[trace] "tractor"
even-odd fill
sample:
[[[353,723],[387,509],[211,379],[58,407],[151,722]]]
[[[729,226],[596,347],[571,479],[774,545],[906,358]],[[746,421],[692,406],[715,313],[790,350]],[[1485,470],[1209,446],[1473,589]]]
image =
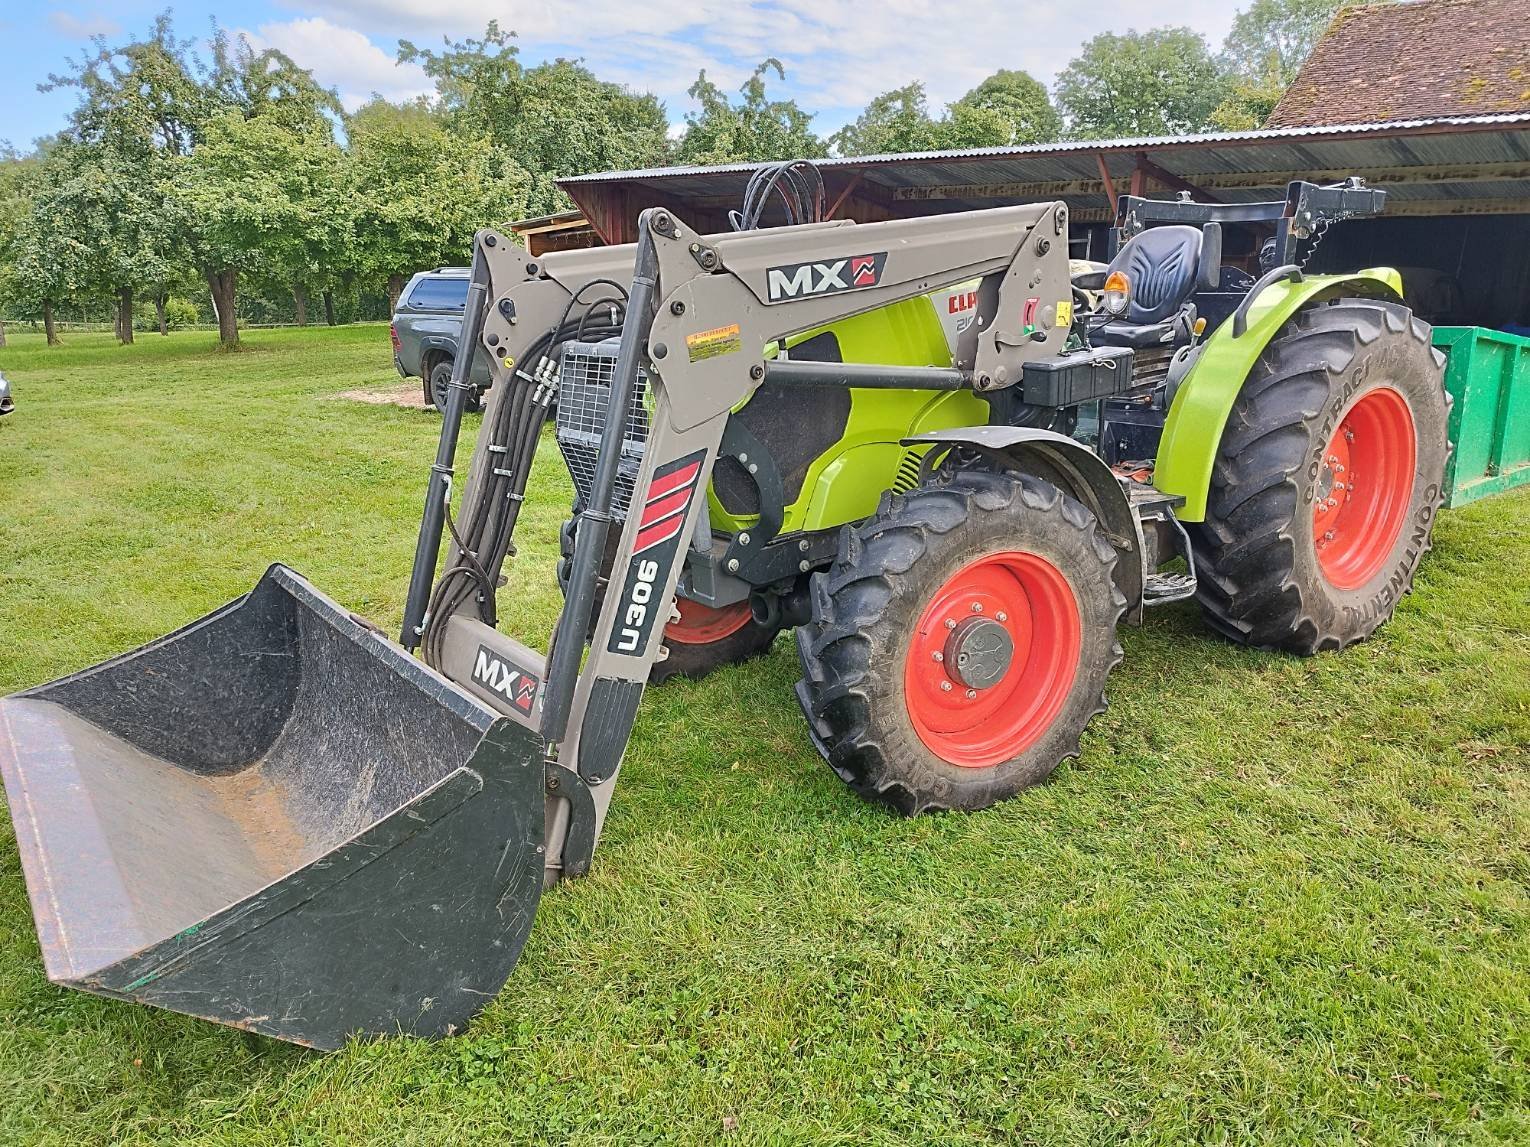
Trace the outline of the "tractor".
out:
[[[1359,183],[1291,185],[1283,201],[1222,205],[1121,197],[1107,264],[1070,271],[1068,206],[1052,202],[858,225],[823,219],[822,183],[801,163],[759,168],[733,233],[699,234],[668,208],[643,211],[636,244],[531,257],[493,229],[477,235],[461,341],[486,353],[494,377],[461,500],[453,512],[454,457],[471,384],[466,353],[455,360],[398,642],[278,564],[244,597],[141,649],[0,701],[0,760],[47,971],[55,981],[329,1049],[358,1034],[455,1032],[506,982],[546,888],[588,872],[645,687],[751,658],[794,629],[805,735],[854,792],[904,814],[983,809],[1040,781],[1075,752],[1122,652],[1116,630],[1164,603],[1194,599],[1212,629],[1240,644],[1310,656],[1361,641],[1392,614],[1428,547],[1448,450],[1443,364],[1390,269],[1308,275],[1297,252],[1335,222],[1381,212],[1386,193]],[[565,601],[544,655],[498,628],[501,594],[515,594],[514,538],[532,464],[555,446],[576,491],[557,570]],[[1235,228],[1247,256],[1224,259],[1224,232]],[[782,204],[786,225],[760,226],[765,202]]]

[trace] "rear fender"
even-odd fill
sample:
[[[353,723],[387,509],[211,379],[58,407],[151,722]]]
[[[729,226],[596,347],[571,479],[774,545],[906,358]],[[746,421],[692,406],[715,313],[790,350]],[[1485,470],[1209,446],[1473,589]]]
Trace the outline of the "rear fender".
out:
[[[1118,556],[1113,578],[1127,600],[1127,619],[1135,624],[1142,620],[1144,572],[1142,531],[1122,482],[1098,456],[1074,439],[1043,429],[994,425],[939,430],[904,439],[902,445],[932,444],[923,462],[923,477],[928,477],[953,447],[972,449],[1002,469],[1013,469],[1048,481],[1090,509]]]
[[[1212,470],[1227,419],[1246,379],[1265,348],[1300,308],[1337,297],[1361,296],[1401,301],[1402,277],[1392,268],[1375,268],[1344,275],[1309,276],[1297,281],[1280,281],[1263,289],[1247,310],[1247,326],[1241,335],[1235,335],[1232,319],[1221,324],[1206,341],[1198,360],[1176,392],[1163,431],[1154,474],[1154,487],[1185,499],[1175,515],[1182,521],[1203,522]]]

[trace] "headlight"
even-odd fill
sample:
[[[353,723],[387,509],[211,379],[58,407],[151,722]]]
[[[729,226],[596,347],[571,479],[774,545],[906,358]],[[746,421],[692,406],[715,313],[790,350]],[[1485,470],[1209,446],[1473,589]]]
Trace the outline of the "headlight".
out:
[[[1103,305],[1106,312],[1112,316],[1118,318],[1126,313],[1130,299],[1130,284],[1126,275],[1119,271],[1111,273],[1105,281],[1103,296]]]

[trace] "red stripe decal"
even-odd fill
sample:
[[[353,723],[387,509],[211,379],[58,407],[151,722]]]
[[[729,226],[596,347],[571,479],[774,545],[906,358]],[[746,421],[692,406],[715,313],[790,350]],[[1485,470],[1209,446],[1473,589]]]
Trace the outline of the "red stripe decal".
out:
[[[669,540],[679,533],[684,523],[684,515],[676,515],[642,528],[638,533],[634,542],[633,554],[639,553]]]
[[[698,461],[673,472],[656,478],[649,487],[645,500],[651,504],[659,498],[681,487],[690,485],[696,479],[702,464]]]
[[[691,496],[691,488],[685,488],[656,500],[650,500],[643,512],[641,522],[642,526],[648,526],[669,515],[685,508]]]

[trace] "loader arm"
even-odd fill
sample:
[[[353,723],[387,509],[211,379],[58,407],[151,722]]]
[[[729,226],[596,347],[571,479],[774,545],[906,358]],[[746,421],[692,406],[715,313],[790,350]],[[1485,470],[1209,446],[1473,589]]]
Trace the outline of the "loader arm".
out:
[[[767,362],[766,348],[787,336],[970,280],[983,279],[983,324],[952,368],[877,368],[887,385],[994,390],[1019,383],[1024,362],[1060,353],[1070,332],[1057,321],[1069,296],[1065,206],[1043,203],[968,214],[867,224],[825,223],[724,235],[698,235],[662,208],[643,212],[636,245],[531,258],[491,231],[480,236],[477,253],[487,277],[481,337],[495,376],[473,460],[457,530],[427,616],[405,618],[405,644],[415,629],[428,663],[542,737],[564,791],[548,790],[547,837],[548,878],[583,872],[600,829],[649,671],[664,653],[661,638],[729,414],[766,380],[809,386],[850,384],[808,364]],[[495,581],[508,552],[541,418],[554,397],[554,378],[541,353],[549,332],[592,307],[624,311],[598,471],[589,504],[577,515],[570,585],[547,660],[496,629]],[[611,501],[623,417],[641,373],[649,401],[646,444],[625,522],[614,522]],[[593,629],[589,627],[596,575],[613,525],[620,529],[609,586]],[[423,533],[416,571],[434,568],[439,537]],[[443,423],[444,439],[461,408],[454,400]],[[432,500],[448,488],[433,478]],[[577,823],[581,806],[595,823]]]

